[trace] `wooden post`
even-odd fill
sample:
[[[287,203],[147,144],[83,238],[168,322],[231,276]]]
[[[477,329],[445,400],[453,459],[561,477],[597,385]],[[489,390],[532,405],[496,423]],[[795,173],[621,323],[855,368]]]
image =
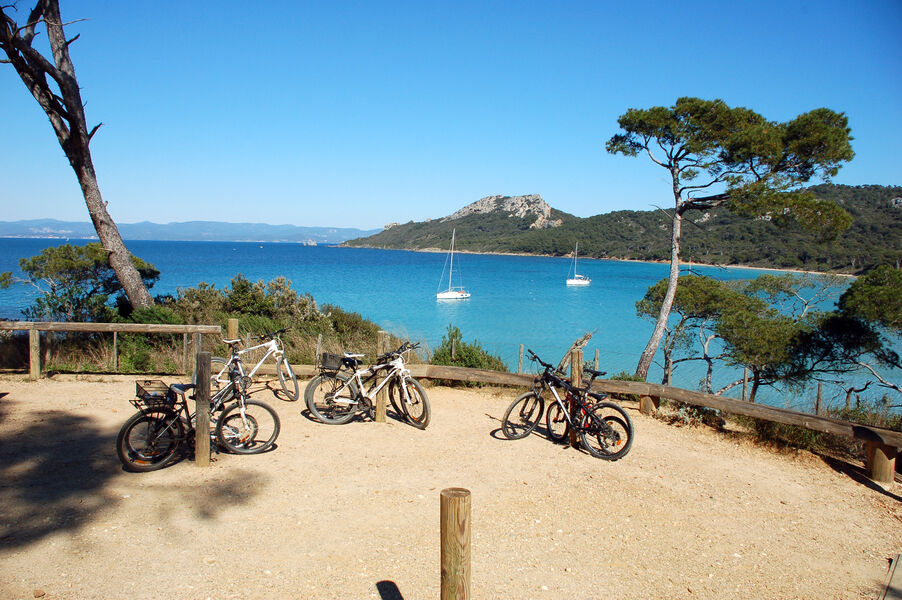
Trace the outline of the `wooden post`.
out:
[[[32,327],[29,331],[29,364],[30,368],[29,373],[29,378],[33,380],[40,379],[41,371],[40,340],[40,331]]]
[[[314,365],[320,364],[322,348],[322,333],[318,334],[314,360]]]
[[[742,401],[747,401],[747,394],[748,372],[747,366],[744,370],[741,397]]]
[[[211,372],[211,356],[209,352],[197,352],[196,357],[196,369],[197,377],[195,393],[196,408],[195,439],[195,464],[200,467],[210,466],[210,394]]]
[[[183,333],[183,372],[186,376],[190,373],[189,368],[189,357],[188,342],[189,338],[187,333]]]
[[[646,395],[640,395],[639,405],[640,413],[647,415],[654,415],[659,408],[660,398]]]
[[[463,488],[445,488],[440,495],[440,525],[441,547],[440,557],[441,573],[441,600],[470,600],[470,552],[471,528],[470,524],[471,508],[471,492]]]
[[[892,487],[894,481],[895,464],[898,452],[897,448],[885,445],[878,442],[868,442],[866,445],[866,469],[870,478],[875,482],[886,488]]]
[[[386,423],[386,408],[387,386],[377,394],[376,400],[374,420],[379,423]],[[387,352],[388,348],[388,333],[384,331],[380,330],[377,335],[377,350],[379,354]]]
[[[519,351],[518,368],[517,372],[518,374],[522,374],[523,355],[524,351],[524,345],[520,343]]]
[[[570,355],[570,373],[571,383],[574,387],[578,387],[582,385],[582,373],[583,357],[582,350],[578,349],[573,349]],[[574,448],[579,448],[580,444],[578,435],[575,427],[569,427],[569,445]],[[576,402],[571,400],[569,408],[571,418],[574,423],[578,424],[581,417],[578,410]]]
[[[193,342],[195,354],[202,351],[202,333],[193,333]]]
[[[233,340],[238,338],[238,330],[239,320],[235,318],[229,318],[227,321],[227,339]]]
[[[456,359],[456,337],[451,339],[451,359],[452,361]]]
[[[114,372],[119,372],[118,347],[118,332],[113,331],[113,346],[112,350],[113,356],[112,355],[113,363],[112,367]]]
[[[822,405],[823,383],[818,381],[817,389],[817,393],[815,403],[815,415],[822,415]]]
[[[595,349],[594,360],[594,370],[599,370],[599,349],[597,348]]]

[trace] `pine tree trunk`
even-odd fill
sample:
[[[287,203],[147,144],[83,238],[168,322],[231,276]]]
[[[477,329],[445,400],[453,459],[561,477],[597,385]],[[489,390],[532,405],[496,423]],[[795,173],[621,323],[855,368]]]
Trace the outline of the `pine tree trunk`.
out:
[[[667,322],[669,318],[677,287],[679,274],[681,239],[681,227],[682,215],[680,211],[679,197],[677,195],[677,208],[674,214],[672,229],[671,261],[668,285],[652,335],[640,358],[635,375],[645,380],[652,362],[665,332]]]

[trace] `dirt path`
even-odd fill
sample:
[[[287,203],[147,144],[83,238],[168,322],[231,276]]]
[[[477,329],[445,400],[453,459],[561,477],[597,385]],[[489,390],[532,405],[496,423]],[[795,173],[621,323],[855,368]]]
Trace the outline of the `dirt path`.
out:
[[[621,462],[608,463],[534,435],[519,441],[504,441],[496,429],[514,390],[468,391],[429,386],[433,424],[423,432],[397,422],[324,426],[301,416],[301,405],[281,402],[265,390],[256,395],[277,407],[283,426],[276,451],[260,456],[219,455],[211,468],[202,469],[187,460],[157,473],[133,474],[122,471],[113,449],[116,432],[132,411],[133,377],[76,378],[69,376],[34,382],[0,378],[0,598],[33,598],[38,589],[48,598],[279,598],[406,599],[439,597],[439,491],[456,485],[472,490],[472,582],[474,598],[524,599],[669,598],[875,598],[885,576],[888,556],[902,551],[902,492],[897,484],[888,494],[867,486],[852,472],[839,470],[808,454],[781,455],[704,429],[674,428],[631,411],[638,433],[631,453]]]

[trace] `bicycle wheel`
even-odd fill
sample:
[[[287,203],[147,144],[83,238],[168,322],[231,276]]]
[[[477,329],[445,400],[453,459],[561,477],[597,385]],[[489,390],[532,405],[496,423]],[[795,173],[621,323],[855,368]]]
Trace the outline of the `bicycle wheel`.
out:
[[[406,408],[403,399],[403,393],[398,379],[393,379],[388,386],[388,393],[389,401],[393,409],[399,418],[407,420]]]
[[[511,440],[520,439],[530,434],[535,428],[541,418],[544,405],[542,397],[534,392],[527,392],[516,399],[508,408],[502,420],[502,430],[505,436]]]
[[[176,412],[165,409],[153,409],[146,412],[139,412],[128,419],[119,431],[116,442],[117,455],[126,470],[137,472],[147,472],[161,469],[170,463],[175,459],[185,437],[183,425]]]
[[[420,429],[424,429],[428,426],[430,419],[430,408],[427,395],[421,384],[413,378],[408,378],[402,383],[395,383],[394,381],[392,386],[398,394],[398,403],[402,408],[405,419],[412,425]],[[395,406],[395,401],[392,399],[392,405]]]
[[[326,424],[342,424],[348,422],[354,415],[358,407],[357,399],[358,395],[357,387],[355,381],[349,381],[349,375],[334,373],[324,373],[312,379],[305,389],[305,400],[309,411],[316,419]]]
[[[280,421],[276,412],[266,403],[252,399],[246,399],[243,403],[239,401],[229,406],[218,419],[215,431],[216,439],[221,446],[230,452],[238,454],[255,454],[264,452],[272,446],[280,432]]]
[[[583,447],[594,456],[606,460],[615,461],[625,456],[630,450],[633,440],[633,428],[631,420],[625,411],[619,406],[610,402],[600,402],[591,406],[587,414],[583,416],[580,425],[580,437]]]
[[[277,368],[280,383],[283,391],[289,401],[294,401],[298,400],[299,394],[299,388],[296,376],[287,360],[283,357],[278,361]]]
[[[569,429],[569,424],[564,411],[558,403],[555,401],[550,403],[546,415],[546,424],[548,436],[552,441],[557,442],[564,441],[567,437]]]

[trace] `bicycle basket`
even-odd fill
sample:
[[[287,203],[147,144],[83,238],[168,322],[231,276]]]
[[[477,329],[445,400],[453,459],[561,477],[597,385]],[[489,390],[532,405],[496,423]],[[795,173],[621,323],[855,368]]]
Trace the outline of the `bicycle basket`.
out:
[[[139,409],[161,407],[171,407],[175,404],[176,400],[175,394],[171,392],[168,385],[164,382],[160,380],[136,380],[136,398],[130,401]]]
[[[343,356],[324,352],[321,356],[321,369],[329,371],[336,371],[341,368]]]

